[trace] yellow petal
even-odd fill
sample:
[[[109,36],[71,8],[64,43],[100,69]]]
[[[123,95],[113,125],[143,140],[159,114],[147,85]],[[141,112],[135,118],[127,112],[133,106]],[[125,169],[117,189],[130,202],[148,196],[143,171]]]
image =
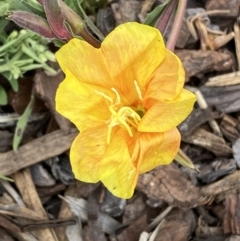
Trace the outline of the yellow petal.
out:
[[[131,106],[137,104],[135,100],[139,99],[139,95],[136,90],[136,85],[133,83],[136,81],[143,95],[144,95],[149,78],[153,72],[165,57],[166,51],[163,39],[159,31],[153,27],[133,22],[120,25],[107,36],[103,42],[100,49],[95,48],[86,42],[78,39],[73,39],[63,46],[56,54],[57,59],[64,73],[69,72],[82,82],[101,86],[109,89],[114,88],[117,90],[121,97],[123,104]]]
[[[64,73],[69,72],[74,76],[81,82],[88,83],[101,86],[108,87],[110,82],[111,82],[109,78],[108,71],[105,66],[102,57],[101,50],[93,47],[85,41],[77,39],[72,39],[66,44],[56,53],[56,57],[59,64]]]
[[[185,78],[185,73],[181,62],[177,56],[168,50],[167,50],[165,59],[163,61],[159,66],[153,73],[150,78],[150,79],[147,90],[145,94],[143,102],[145,103],[150,99],[154,99],[162,101],[175,99],[178,96],[182,89],[184,84]]]
[[[66,77],[64,81],[60,84],[56,94],[56,109],[59,113],[67,118],[75,124],[79,130],[83,131],[87,128],[95,126],[105,122],[110,118],[110,114],[108,106],[105,98],[96,92],[97,91],[104,93],[110,97],[116,98],[114,93],[110,90],[94,85],[88,84],[81,82],[66,69]]]
[[[126,199],[132,197],[136,184],[138,176],[138,172],[132,163],[129,153],[128,146],[129,135],[126,130],[119,127],[115,127],[114,132],[112,136],[111,141],[107,148],[101,163],[99,171],[99,175],[100,179],[110,192],[114,194],[115,196]]]
[[[171,163],[175,157],[179,149],[181,137],[176,127],[171,130],[163,133],[141,133],[137,141],[135,148],[139,148],[139,157],[137,161],[138,168],[140,173],[144,173],[149,171],[159,165],[166,165]]]
[[[102,43],[101,48],[105,65],[108,67],[114,88],[115,88],[122,94],[127,96],[134,92],[136,93],[136,88],[133,81],[136,81],[142,92],[146,91],[147,82],[152,73],[163,60],[165,58],[166,50],[163,39],[159,31],[156,28],[133,22],[120,25],[109,34]]]
[[[73,143],[71,147],[70,154],[70,158],[73,172],[76,178],[77,179],[85,182],[89,182],[94,183],[99,181],[99,168],[100,162],[105,152],[107,146],[106,142],[107,138],[107,128],[106,124],[101,126],[98,126],[94,128],[86,130],[80,133],[76,138]]]
[[[178,125],[189,115],[193,108],[194,103],[196,100],[196,96],[192,93],[184,89],[183,89],[179,96],[175,100],[167,102],[156,101],[150,108],[143,117],[138,127],[138,131],[145,132],[164,132],[170,130]]]

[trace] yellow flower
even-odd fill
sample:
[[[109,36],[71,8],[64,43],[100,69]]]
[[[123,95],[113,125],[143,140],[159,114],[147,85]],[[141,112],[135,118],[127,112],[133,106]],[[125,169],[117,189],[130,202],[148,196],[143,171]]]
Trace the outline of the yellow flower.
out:
[[[144,173],[160,165],[170,164],[178,152],[181,138],[176,126],[184,120],[192,110],[195,99],[195,95],[183,88],[185,76],[182,64],[178,57],[165,48],[163,38],[157,29],[137,23],[127,23],[119,26],[108,35],[102,43],[99,49],[93,47],[84,41],[73,39],[59,50],[56,55],[58,61],[66,76],[65,80],[59,86],[56,97],[56,110],[74,123],[81,132],[73,142],[70,152],[71,165],[76,178],[82,181],[94,183],[100,181],[115,195],[122,198],[130,198],[133,194],[139,174]]]

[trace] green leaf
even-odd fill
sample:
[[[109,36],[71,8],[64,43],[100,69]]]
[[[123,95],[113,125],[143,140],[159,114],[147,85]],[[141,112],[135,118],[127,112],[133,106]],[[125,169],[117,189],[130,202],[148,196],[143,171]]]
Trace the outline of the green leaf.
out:
[[[14,182],[14,180],[5,176],[1,175],[0,174],[0,179],[7,181]]]
[[[0,105],[6,105],[8,102],[7,94],[4,88],[0,85]]]
[[[17,123],[17,124],[14,135],[13,144],[13,150],[16,151],[17,151],[19,145],[22,139],[24,131],[25,131],[27,124],[33,108],[34,104],[35,97],[34,92],[32,92],[30,101],[24,112],[20,118],[19,119]]]
[[[2,18],[0,20],[0,32],[2,35],[5,28],[9,22],[9,20]]]
[[[16,0],[7,1],[9,2],[9,11],[16,10],[20,10],[25,11],[29,10],[22,4],[22,1]]]
[[[60,48],[66,43],[63,42],[59,39],[56,39],[52,40],[52,42],[56,47]]]
[[[42,17],[46,17],[43,6],[36,1],[31,1],[27,0],[29,1],[21,1],[22,4],[28,9],[30,13],[33,13],[37,15]]]
[[[84,10],[81,6],[81,5],[83,1],[84,0],[79,0],[78,5],[78,6],[80,10],[84,20],[88,26],[93,32],[94,33],[98,36],[98,38],[102,41],[104,40],[104,36],[94,24],[91,20],[86,14]]]
[[[11,86],[15,92],[17,92],[19,87],[18,85],[18,81],[17,79],[13,77],[13,73],[11,72],[3,72],[5,73],[1,73],[7,80],[8,78],[8,80],[11,85]]]
[[[162,4],[156,7],[153,11],[148,14],[147,15],[147,16],[143,23],[147,25],[154,26],[159,17],[166,6],[171,0],[168,0],[166,1]]]
[[[65,0],[64,3],[68,6],[74,11],[78,13],[77,2],[76,0]]]

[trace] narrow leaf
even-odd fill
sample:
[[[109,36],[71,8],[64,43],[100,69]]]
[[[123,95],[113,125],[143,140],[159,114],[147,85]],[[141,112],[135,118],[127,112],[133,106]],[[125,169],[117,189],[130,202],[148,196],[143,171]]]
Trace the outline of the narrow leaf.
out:
[[[96,35],[100,40],[101,41],[105,40],[104,39],[104,36],[99,30],[93,23],[89,17],[87,16],[85,12],[81,6],[81,5],[83,1],[84,0],[81,0],[78,2],[78,6],[80,10],[82,15],[83,15],[84,20],[88,26]]]
[[[21,117],[19,119],[17,123],[17,124],[14,135],[13,144],[13,150],[16,151],[17,151],[19,145],[22,139],[24,131],[25,131],[27,124],[33,108],[34,104],[35,96],[33,91],[32,90],[31,98],[29,103]]]
[[[162,12],[166,6],[171,0],[167,0],[167,1],[160,5],[154,8],[154,10],[148,14],[147,15],[146,19],[144,20],[144,24],[152,26],[154,26]]]
[[[0,33],[3,34],[5,34],[3,32],[5,28],[9,22],[7,19],[0,19]]]
[[[42,5],[40,4],[36,1],[37,2],[31,1],[21,1],[21,2],[28,10],[30,12],[37,15],[43,17],[44,19],[45,15],[44,10]]]
[[[19,87],[18,86],[18,82],[16,78],[14,78],[13,74],[15,70],[14,68],[12,71],[13,72],[5,72],[1,73],[9,82],[11,85],[12,89],[16,92],[17,92]]]
[[[8,177],[1,175],[0,174],[0,179],[11,182],[14,182],[14,180]]]
[[[0,85],[0,105],[6,105],[8,102],[7,94],[4,88]]]
[[[25,5],[22,4],[22,1],[16,0],[10,0],[12,1],[8,1],[9,5],[9,9],[7,10],[12,11],[16,11],[14,10],[23,11],[28,11],[28,10]]]

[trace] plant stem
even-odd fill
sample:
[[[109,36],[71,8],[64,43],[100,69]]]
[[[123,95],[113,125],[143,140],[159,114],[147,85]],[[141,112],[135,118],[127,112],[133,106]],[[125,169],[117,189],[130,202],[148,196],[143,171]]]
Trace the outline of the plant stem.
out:
[[[185,11],[187,2],[187,0],[179,0],[179,1],[176,14],[174,20],[172,28],[166,45],[169,50],[174,51],[175,47],[182,23]]]

